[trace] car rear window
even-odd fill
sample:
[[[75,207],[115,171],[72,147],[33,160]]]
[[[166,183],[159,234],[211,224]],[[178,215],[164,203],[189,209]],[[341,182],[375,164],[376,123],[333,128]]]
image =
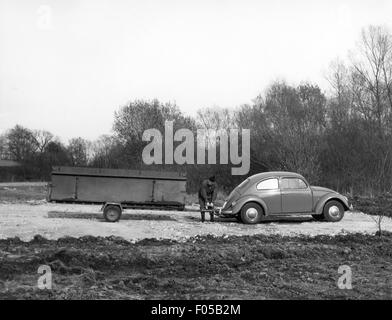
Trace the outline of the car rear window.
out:
[[[299,178],[282,178],[281,181],[281,189],[306,189],[307,187],[306,183],[303,180]]]

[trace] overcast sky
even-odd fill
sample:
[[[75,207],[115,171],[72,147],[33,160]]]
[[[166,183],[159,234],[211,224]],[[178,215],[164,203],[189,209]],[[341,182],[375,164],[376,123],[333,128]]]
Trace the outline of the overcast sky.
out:
[[[19,124],[35,129],[46,129],[66,140],[77,135],[91,140],[111,131],[114,111],[129,100],[157,98],[162,101],[175,101],[185,114],[193,114],[197,108],[216,106],[233,107],[249,102],[274,80],[284,79],[291,84],[307,81],[318,83],[323,90],[327,90],[325,74],[331,61],[338,56],[346,58],[348,50],[354,48],[362,27],[372,24],[392,25],[392,0],[341,1],[289,0],[280,1],[168,0],[127,1],[110,0],[0,0],[0,132]]]

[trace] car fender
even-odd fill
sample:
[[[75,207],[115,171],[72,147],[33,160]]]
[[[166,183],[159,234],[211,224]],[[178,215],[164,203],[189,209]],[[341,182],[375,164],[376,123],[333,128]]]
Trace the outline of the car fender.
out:
[[[314,209],[315,214],[322,214],[323,212],[324,205],[329,201],[335,199],[341,202],[342,202],[343,205],[345,210],[349,210],[349,206],[348,202],[345,197],[337,193],[331,193],[333,192],[326,194],[319,199],[315,206],[315,211]]]
[[[238,199],[235,204],[232,208],[232,212],[236,214],[238,213],[245,204],[251,202],[255,202],[259,204],[262,207],[264,211],[264,215],[268,215],[268,208],[263,200],[257,197],[253,196],[245,196]]]

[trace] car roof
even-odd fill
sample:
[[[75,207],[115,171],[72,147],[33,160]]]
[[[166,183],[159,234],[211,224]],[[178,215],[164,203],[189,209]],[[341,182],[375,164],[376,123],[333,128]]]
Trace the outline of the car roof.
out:
[[[278,171],[268,171],[270,172],[265,172],[259,173],[249,177],[250,180],[257,180],[272,177],[283,177],[281,176],[290,177],[295,177],[302,178],[303,180],[303,176],[297,173],[292,172]]]

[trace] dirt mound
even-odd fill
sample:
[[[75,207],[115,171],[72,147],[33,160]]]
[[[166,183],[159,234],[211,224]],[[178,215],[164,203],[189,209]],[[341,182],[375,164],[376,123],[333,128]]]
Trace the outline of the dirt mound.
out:
[[[295,237],[267,236],[263,235],[214,237],[210,235],[193,237],[185,241],[146,239],[133,243],[117,237],[99,237],[63,238],[56,240],[49,240],[39,236],[28,242],[23,242],[16,238],[0,240],[0,299],[11,298],[58,299],[144,299],[211,298],[215,299],[314,298],[373,298],[380,299],[391,298],[389,278],[392,270],[392,233],[381,237],[359,234],[337,236]],[[53,290],[41,290],[37,288],[38,266],[43,264],[50,265],[53,275]],[[340,290],[335,283],[339,277],[338,268],[342,265],[349,265],[353,271],[353,290]]]

